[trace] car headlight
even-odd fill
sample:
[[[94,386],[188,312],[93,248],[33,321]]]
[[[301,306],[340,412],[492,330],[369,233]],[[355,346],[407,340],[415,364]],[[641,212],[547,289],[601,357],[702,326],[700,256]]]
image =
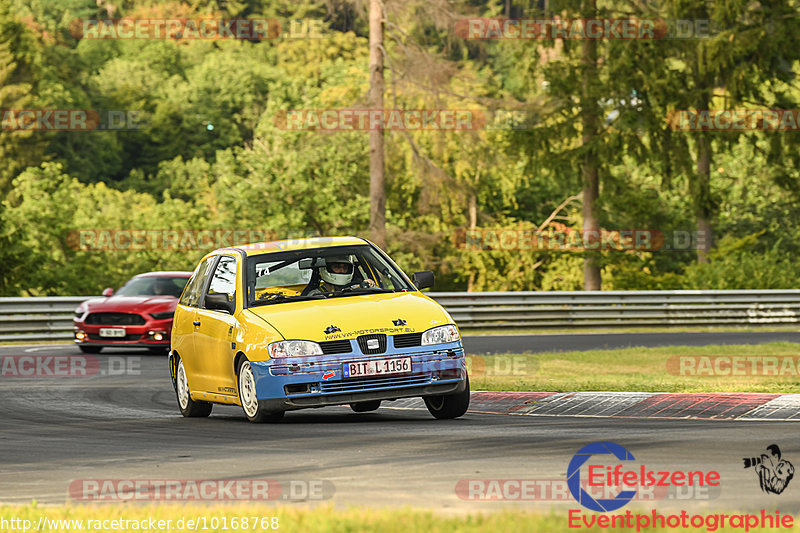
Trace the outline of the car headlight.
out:
[[[272,343],[268,345],[268,352],[271,358],[277,358],[294,357],[320,355],[324,354],[318,343],[304,340],[286,340]]]
[[[446,325],[433,328],[423,333],[421,341],[421,345],[431,345],[448,343],[457,341],[461,338],[455,325]]]
[[[151,317],[157,320],[172,318],[174,314],[174,311],[169,311],[167,312],[149,313]]]

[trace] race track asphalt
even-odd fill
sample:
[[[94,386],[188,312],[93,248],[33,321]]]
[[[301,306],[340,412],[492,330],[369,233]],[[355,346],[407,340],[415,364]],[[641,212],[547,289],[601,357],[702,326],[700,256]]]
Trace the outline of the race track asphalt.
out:
[[[742,457],[759,457],[770,443],[780,444],[784,459],[800,464],[800,425],[793,422],[729,421],[495,415],[470,412],[459,420],[436,421],[423,409],[393,409],[390,402],[374,413],[355,414],[345,406],[288,413],[282,423],[258,425],[248,423],[238,407],[216,407],[209,419],[186,419],[180,416],[164,358],[137,351],[107,350],[95,356],[98,372],[92,376],[22,378],[3,375],[0,382],[0,503],[38,502],[48,504],[80,501],[86,494],[69,490],[88,480],[276,480],[284,487],[278,502],[299,505],[322,503],[395,507],[405,505],[448,512],[489,511],[513,507],[562,511],[579,506],[562,490],[569,460],[582,446],[594,441],[613,441],[626,447],[640,463],[654,470],[715,470],[721,474],[721,485],[714,490],[685,493],[670,492],[657,502],[633,502],[632,507],[695,511],[779,509],[782,513],[800,512],[800,481],[795,480],[782,495],[762,494],[755,471],[743,468]],[[475,501],[459,490],[472,480],[486,489],[493,480],[524,480],[557,489],[547,500]],[[0,355],[80,356],[72,345],[8,346],[0,348]],[[303,485],[325,486],[321,499],[303,497]],[[471,337],[464,340],[470,352],[476,351],[484,339]],[[562,339],[562,346],[578,346],[574,334]],[[629,342],[638,343],[649,337],[638,336]]]

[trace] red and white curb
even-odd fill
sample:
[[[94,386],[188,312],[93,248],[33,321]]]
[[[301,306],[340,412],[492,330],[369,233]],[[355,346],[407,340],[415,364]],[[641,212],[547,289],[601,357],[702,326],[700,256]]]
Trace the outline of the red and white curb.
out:
[[[478,391],[471,394],[470,412],[478,413],[543,416],[688,419],[741,420],[800,420],[800,394],[758,393],[657,393],[635,392],[576,392],[560,393],[538,392],[490,392]],[[383,403],[387,407],[405,409],[425,408],[422,400],[415,398]]]

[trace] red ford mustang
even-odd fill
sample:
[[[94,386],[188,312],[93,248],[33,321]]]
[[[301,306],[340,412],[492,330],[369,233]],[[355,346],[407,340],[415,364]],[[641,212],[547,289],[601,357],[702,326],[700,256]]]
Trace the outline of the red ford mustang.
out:
[[[83,353],[99,353],[103,347],[136,347],[147,348],[156,353],[167,353],[170,346],[170,334],[174,312],[181,293],[192,272],[153,272],[141,274],[132,278],[115,293],[109,288],[103,291],[104,298],[92,298],[80,304],[76,310],[73,320],[75,342]]]

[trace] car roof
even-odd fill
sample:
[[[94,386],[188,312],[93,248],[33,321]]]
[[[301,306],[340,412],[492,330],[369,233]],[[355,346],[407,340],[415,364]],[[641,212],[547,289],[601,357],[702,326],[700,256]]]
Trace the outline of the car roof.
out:
[[[321,237],[301,239],[292,239],[251,244],[226,248],[226,250],[237,249],[244,251],[247,256],[252,256],[276,252],[340,246],[369,244],[367,240],[362,238],[350,236],[341,236],[339,237]]]
[[[155,271],[153,272],[148,272],[139,274],[133,277],[190,277],[193,273],[189,271]]]

